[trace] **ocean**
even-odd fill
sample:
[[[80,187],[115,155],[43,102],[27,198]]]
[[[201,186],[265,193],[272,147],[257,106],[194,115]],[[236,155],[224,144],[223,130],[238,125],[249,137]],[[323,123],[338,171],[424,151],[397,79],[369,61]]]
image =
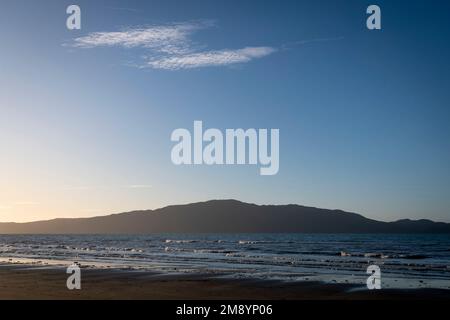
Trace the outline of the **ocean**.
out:
[[[41,267],[64,266],[76,262],[87,268],[96,268],[150,271],[165,274],[201,273],[215,277],[223,277],[288,281],[319,281],[329,283],[344,283],[366,285],[367,267],[374,264],[380,267],[383,288],[441,288],[450,289],[450,235],[391,235],[335,234],[156,234],[152,235],[0,235],[0,263],[20,263]]]

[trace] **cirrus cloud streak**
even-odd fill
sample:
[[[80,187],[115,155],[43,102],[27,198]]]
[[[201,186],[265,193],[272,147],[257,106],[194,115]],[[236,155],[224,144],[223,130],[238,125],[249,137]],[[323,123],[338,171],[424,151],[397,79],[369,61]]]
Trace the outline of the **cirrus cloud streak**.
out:
[[[183,69],[189,69],[202,67],[219,66],[223,66],[240,63],[245,63],[257,58],[261,58],[271,54],[276,51],[274,48],[268,47],[246,47],[246,48],[234,50],[222,50],[202,52],[161,58],[148,61],[148,65],[156,69],[176,70]]]
[[[94,32],[82,37],[74,39],[72,46],[79,48],[112,47],[121,47],[126,49],[141,48],[148,50],[144,63],[139,64],[143,68],[149,68],[169,70],[191,69],[203,67],[224,66],[241,63],[246,63],[258,58],[264,57],[274,53],[276,49],[268,46],[254,47],[250,46],[238,49],[229,49],[202,51],[196,50],[197,46],[191,38],[192,34],[199,30],[209,28],[215,24],[210,21],[198,21],[156,26],[151,26],[143,28],[129,28],[123,31],[107,32]]]

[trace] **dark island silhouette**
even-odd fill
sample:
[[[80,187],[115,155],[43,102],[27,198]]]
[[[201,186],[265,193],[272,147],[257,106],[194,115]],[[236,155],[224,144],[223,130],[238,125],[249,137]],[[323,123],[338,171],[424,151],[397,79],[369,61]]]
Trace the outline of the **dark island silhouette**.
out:
[[[136,211],[118,214],[88,218],[76,218],[58,219],[25,223],[0,223],[0,234],[136,234],[159,233],[450,233],[450,223],[435,222],[428,220],[412,220],[406,219],[393,222],[376,221],[355,213],[295,205],[256,205],[233,200],[212,200],[212,201],[170,206],[154,210]]]

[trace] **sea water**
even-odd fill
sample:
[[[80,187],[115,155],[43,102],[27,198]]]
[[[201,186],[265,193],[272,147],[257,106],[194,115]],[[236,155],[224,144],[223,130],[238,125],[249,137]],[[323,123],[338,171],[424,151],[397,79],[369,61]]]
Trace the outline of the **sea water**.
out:
[[[365,285],[367,277],[367,267],[374,264],[380,266],[383,288],[450,288],[450,235],[406,235],[318,234],[155,234],[151,235],[0,235],[0,261],[7,263],[23,263],[48,266],[69,264],[75,261],[86,267],[152,271],[165,274],[194,273],[220,277],[247,278],[288,281],[321,281],[329,283],[344,283]]]

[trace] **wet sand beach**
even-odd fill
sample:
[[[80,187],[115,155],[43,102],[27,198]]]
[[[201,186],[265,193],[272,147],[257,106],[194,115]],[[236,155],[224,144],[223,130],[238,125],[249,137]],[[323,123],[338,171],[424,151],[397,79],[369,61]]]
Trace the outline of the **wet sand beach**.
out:
[[[318,282],[291,282],[229,279],[199,274],[166,275],[144,271],[137,271],[86,269],[82,269],[82,290],[68,290],[66,286],[67,275],[64,268],[53,268],[7,264],[2,264],[0,268],[0,299],[40,299],[44,300],[77,299],[140,299],[209,300],[213,299],[258,300],[358,300],[377,299],[397,300],[450,299],[450,290],[436,289],[430,289],[400,290],[396,289],[378,290],[368,290],[361,286],[342,284],[326,284]]]

